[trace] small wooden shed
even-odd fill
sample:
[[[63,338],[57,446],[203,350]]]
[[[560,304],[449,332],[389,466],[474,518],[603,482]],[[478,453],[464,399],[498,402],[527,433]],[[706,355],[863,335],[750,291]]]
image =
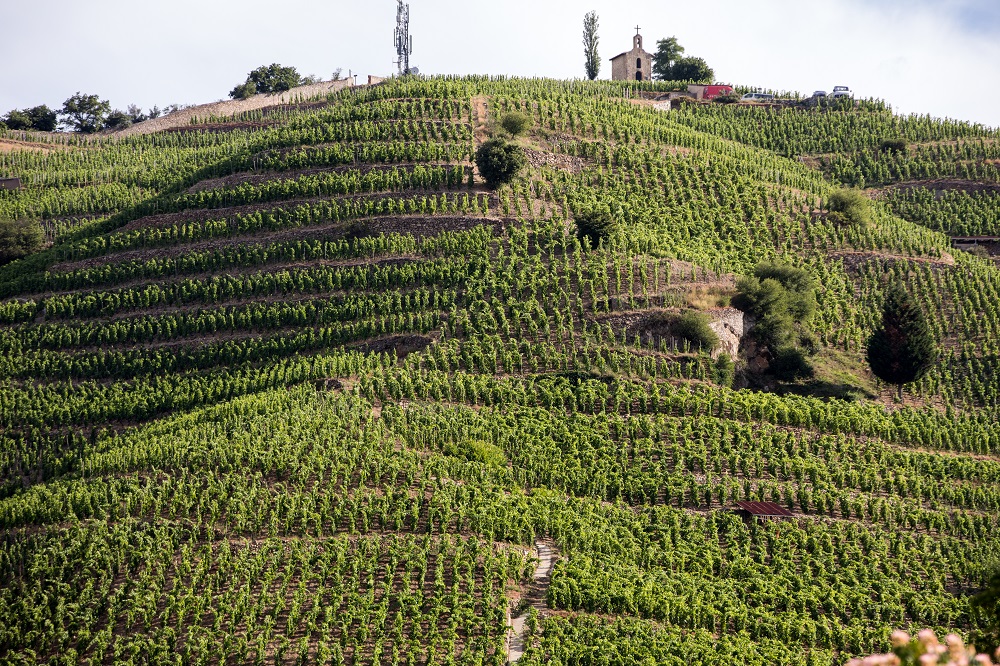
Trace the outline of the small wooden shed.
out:
[[[17,190],[21,188],[21,182],[20,178],[0,178],[0,190]]]
[[[749,501],[736,502],[736,507],[732,511],[743,517],[747,521],[754,520],[758,521],[783,520],[794,518],[794,514],[780,505],[773,502]]]

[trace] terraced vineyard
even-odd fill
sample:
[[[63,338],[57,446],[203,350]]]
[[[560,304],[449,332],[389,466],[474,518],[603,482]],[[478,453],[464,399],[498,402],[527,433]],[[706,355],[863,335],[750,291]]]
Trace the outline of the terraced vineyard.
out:
[[[893,116],[877,103],[844,112],[698,106],[667,114],[623,96],[623,84],[469,78],[394,81],[159,134],[49,143],[0,155],[0,177],[19,176],[28,187],[0,195],[0,217],[42,220],[52,247],[0,269],[0,659],[9,664],[503,664],[512,638],[525,641],[521,664],[828,664],[887,648],[890,630],[925,626],[967,634],[978,627],[968,601],[1000,560],[1000,269],[991,258],[954,250],[947,235],[996,234],[998,132],[969,124]],[[716,312],[734,293],[735,278],[776,259],[806,269],[817,283],[817,379],[775,391],[731,388],[715,360],[653,330],[663,313],[692,308]],[[889,280],[905,281],[945,346],[941,362],[899,402],[863,368],[864,348]],[[500,115],[516,109],[534,120],[522,142],[531,164],[511,186],[487,190],[471,160]],[[871,226],[841,226],[824,212],[837,183],[879,188]],[[607,204],[623,228],[594,247],[574,232],[575,215],[598,202]],[[791,522],[745,523],[727,508],[749,499],[775,501],[796,514]],[[556,554],[550,581],[532,583],[542,539]],[[900,135],[911,143],[907,155],[879,153],[879,141]],[[527,612],[523,638],[508,631],[509,618]]]

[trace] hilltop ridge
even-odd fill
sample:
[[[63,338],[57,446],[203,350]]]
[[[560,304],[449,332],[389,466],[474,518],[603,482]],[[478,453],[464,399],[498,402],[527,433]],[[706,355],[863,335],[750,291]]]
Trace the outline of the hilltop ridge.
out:
[[[331,93],[351,87],[353,83],[351,78],[313,83],[294,87],[284,92],[254,95],[246,99],[236,99],[189,106],[167,115],[144,121],[109,134],[119,137],[157,133],[165,130],[183,128],[198,120],[206,121],[211,118],[233,116],[239,114],[266,108],[324,96]]]

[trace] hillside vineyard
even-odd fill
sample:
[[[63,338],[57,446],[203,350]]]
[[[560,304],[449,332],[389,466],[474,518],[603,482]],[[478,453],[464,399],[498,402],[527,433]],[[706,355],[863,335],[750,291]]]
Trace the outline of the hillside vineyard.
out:
[[[948,235],[996,235],[1000,226],[1000,135],[962,122],[895,116],[879,103],[816,111],[708,104],[665,113],[622,95],[653,83],[406,78],[145,136],[35,139],[30,149],[0,152],[0,177],[18,177],[26,187],[0,194],[0,219],[41,219],[52,247],[0,269],[0,661],[5,664],[500,664],[519,656],[518,664],[841,664],[851,656],[886,650],[892,629],[930,628],[968,635],[978,627],[968,602],[1000,557],[1000,269],[992,258],[953,249]],[[864,354],[889,281],[904,281],[943,344],[940,361],[895,404],[892,389],[867,376],[871,396],[847,400],[720,386],[714,359],[681,343],[640,336],[627,322],[722,295],[764,260],[804,267],[819,286],[813,327],[821,353],[864,375]],[[512,184],[488,191],[474,170],[473,155],[499,116],[516,109],[533,119],[524,144],[530,164]],[[823,204],[840,183],[873,190],[875,221],[865,227],[836,224]],[[574,233],[574,214],[598,202],[607,203],[623,228],[594,246]],[[727,509],[744,500],[776,502],[796,515],[785,522],[747,522]],[[879,152],[886,137],[905,137],[905,153]]]

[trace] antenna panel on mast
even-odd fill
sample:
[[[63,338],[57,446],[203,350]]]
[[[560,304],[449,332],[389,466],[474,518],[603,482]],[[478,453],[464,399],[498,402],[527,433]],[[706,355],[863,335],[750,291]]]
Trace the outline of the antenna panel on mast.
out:
[[[409,32],[409,5],[402,0],[398,0],[397,13],[397,25],[394,37],[394,43],[397,54],[397,60],[398,72],[400,76],[411,73],[409,58],[413,51],[413,39]]]

